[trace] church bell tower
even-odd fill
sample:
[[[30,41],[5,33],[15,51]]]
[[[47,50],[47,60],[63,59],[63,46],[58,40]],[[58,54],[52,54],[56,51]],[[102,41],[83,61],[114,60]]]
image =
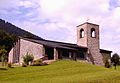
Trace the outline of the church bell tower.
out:
[[[87,23],[80,24],[82,25],[77,26],[77,45],[87,47],[88,49],[88,57],[90,61],[94,64],[98,65],[102,65],[103,64],[102,55],[100,53],[99,38],[99,25],[91,23],[85,22]]]

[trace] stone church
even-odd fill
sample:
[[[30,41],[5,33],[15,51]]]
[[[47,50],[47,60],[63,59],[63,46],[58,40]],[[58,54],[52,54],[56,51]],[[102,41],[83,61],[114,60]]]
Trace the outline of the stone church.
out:
[[[113,51],[103,50],[105,49],[100,49],[99,30],[99,25],[91,23],[85,22],[87,23],[80,24],[82,25],[77,26],[77,44],[75,44],[60,42],[53,41],[42,39],[32,39],[28,38],[20,37],[19,38],[9,53],[9,62],[12,63],[19,63],[19,64],[23,63],[23,56],[27,54],[28,53],[33,55],[34,56],[34,60],[42,58],[44,60],[54,60],[65,59],[76,60],[80,60],[85,61],[92,64],[104,66],[104,65],[106,61],[110,61],[111,57],[111,52]]]

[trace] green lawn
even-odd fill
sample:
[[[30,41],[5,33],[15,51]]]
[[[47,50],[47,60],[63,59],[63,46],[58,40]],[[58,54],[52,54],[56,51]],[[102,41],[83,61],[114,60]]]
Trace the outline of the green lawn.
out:
[[[0,68],[0,83],[120,83],[120,68],[117,69],[119,70],[109,69],[92,65],[78,62],[72,61],[57,61],[50,65],[44,66],[35,66],[23,67],[7,68],[7,70],[2,70],[2,68]]]

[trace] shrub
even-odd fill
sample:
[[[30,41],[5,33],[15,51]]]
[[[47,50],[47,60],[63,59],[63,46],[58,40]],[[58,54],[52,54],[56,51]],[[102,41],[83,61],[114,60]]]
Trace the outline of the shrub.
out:
[[[7,51],[4,49],[0,49],[0,58],[2,62],[2,66],[6,66],[7,64],[6,65],[7,61],[7,54],[6,56]]]
[[[43,59],[36,59],[38,60],[34,60],[32,66],[39,66],[43,65],[42,60]]]
[[[105,65],[106,68],[110,68],[111,66],[108,60],[106,60]]]
[[[22,63],[22,67],[26,67],[28,66],[24,63]]]
[[[24,57],[23,55],[23,60],[26,65],[29,65],[29,62],[32,62],[34,58],[32,54],[28,54],[28,52]]]
[[[10,63],[8,63],[8,68],[12,68],[12,64]]]

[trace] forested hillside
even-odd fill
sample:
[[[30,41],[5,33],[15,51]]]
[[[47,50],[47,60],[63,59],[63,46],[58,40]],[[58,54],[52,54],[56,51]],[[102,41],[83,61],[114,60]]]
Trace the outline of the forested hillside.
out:
[[[29,32],[17,27],[14,25],[8,22],[3,21],[5,20],[0,19],[0,30],[4,30],[2,31],[9,33],[10,35],[14,35],[18,37],[18,36],[23,37],[31,38],[38,39],[42,39],[42,38],[35,35]]]

